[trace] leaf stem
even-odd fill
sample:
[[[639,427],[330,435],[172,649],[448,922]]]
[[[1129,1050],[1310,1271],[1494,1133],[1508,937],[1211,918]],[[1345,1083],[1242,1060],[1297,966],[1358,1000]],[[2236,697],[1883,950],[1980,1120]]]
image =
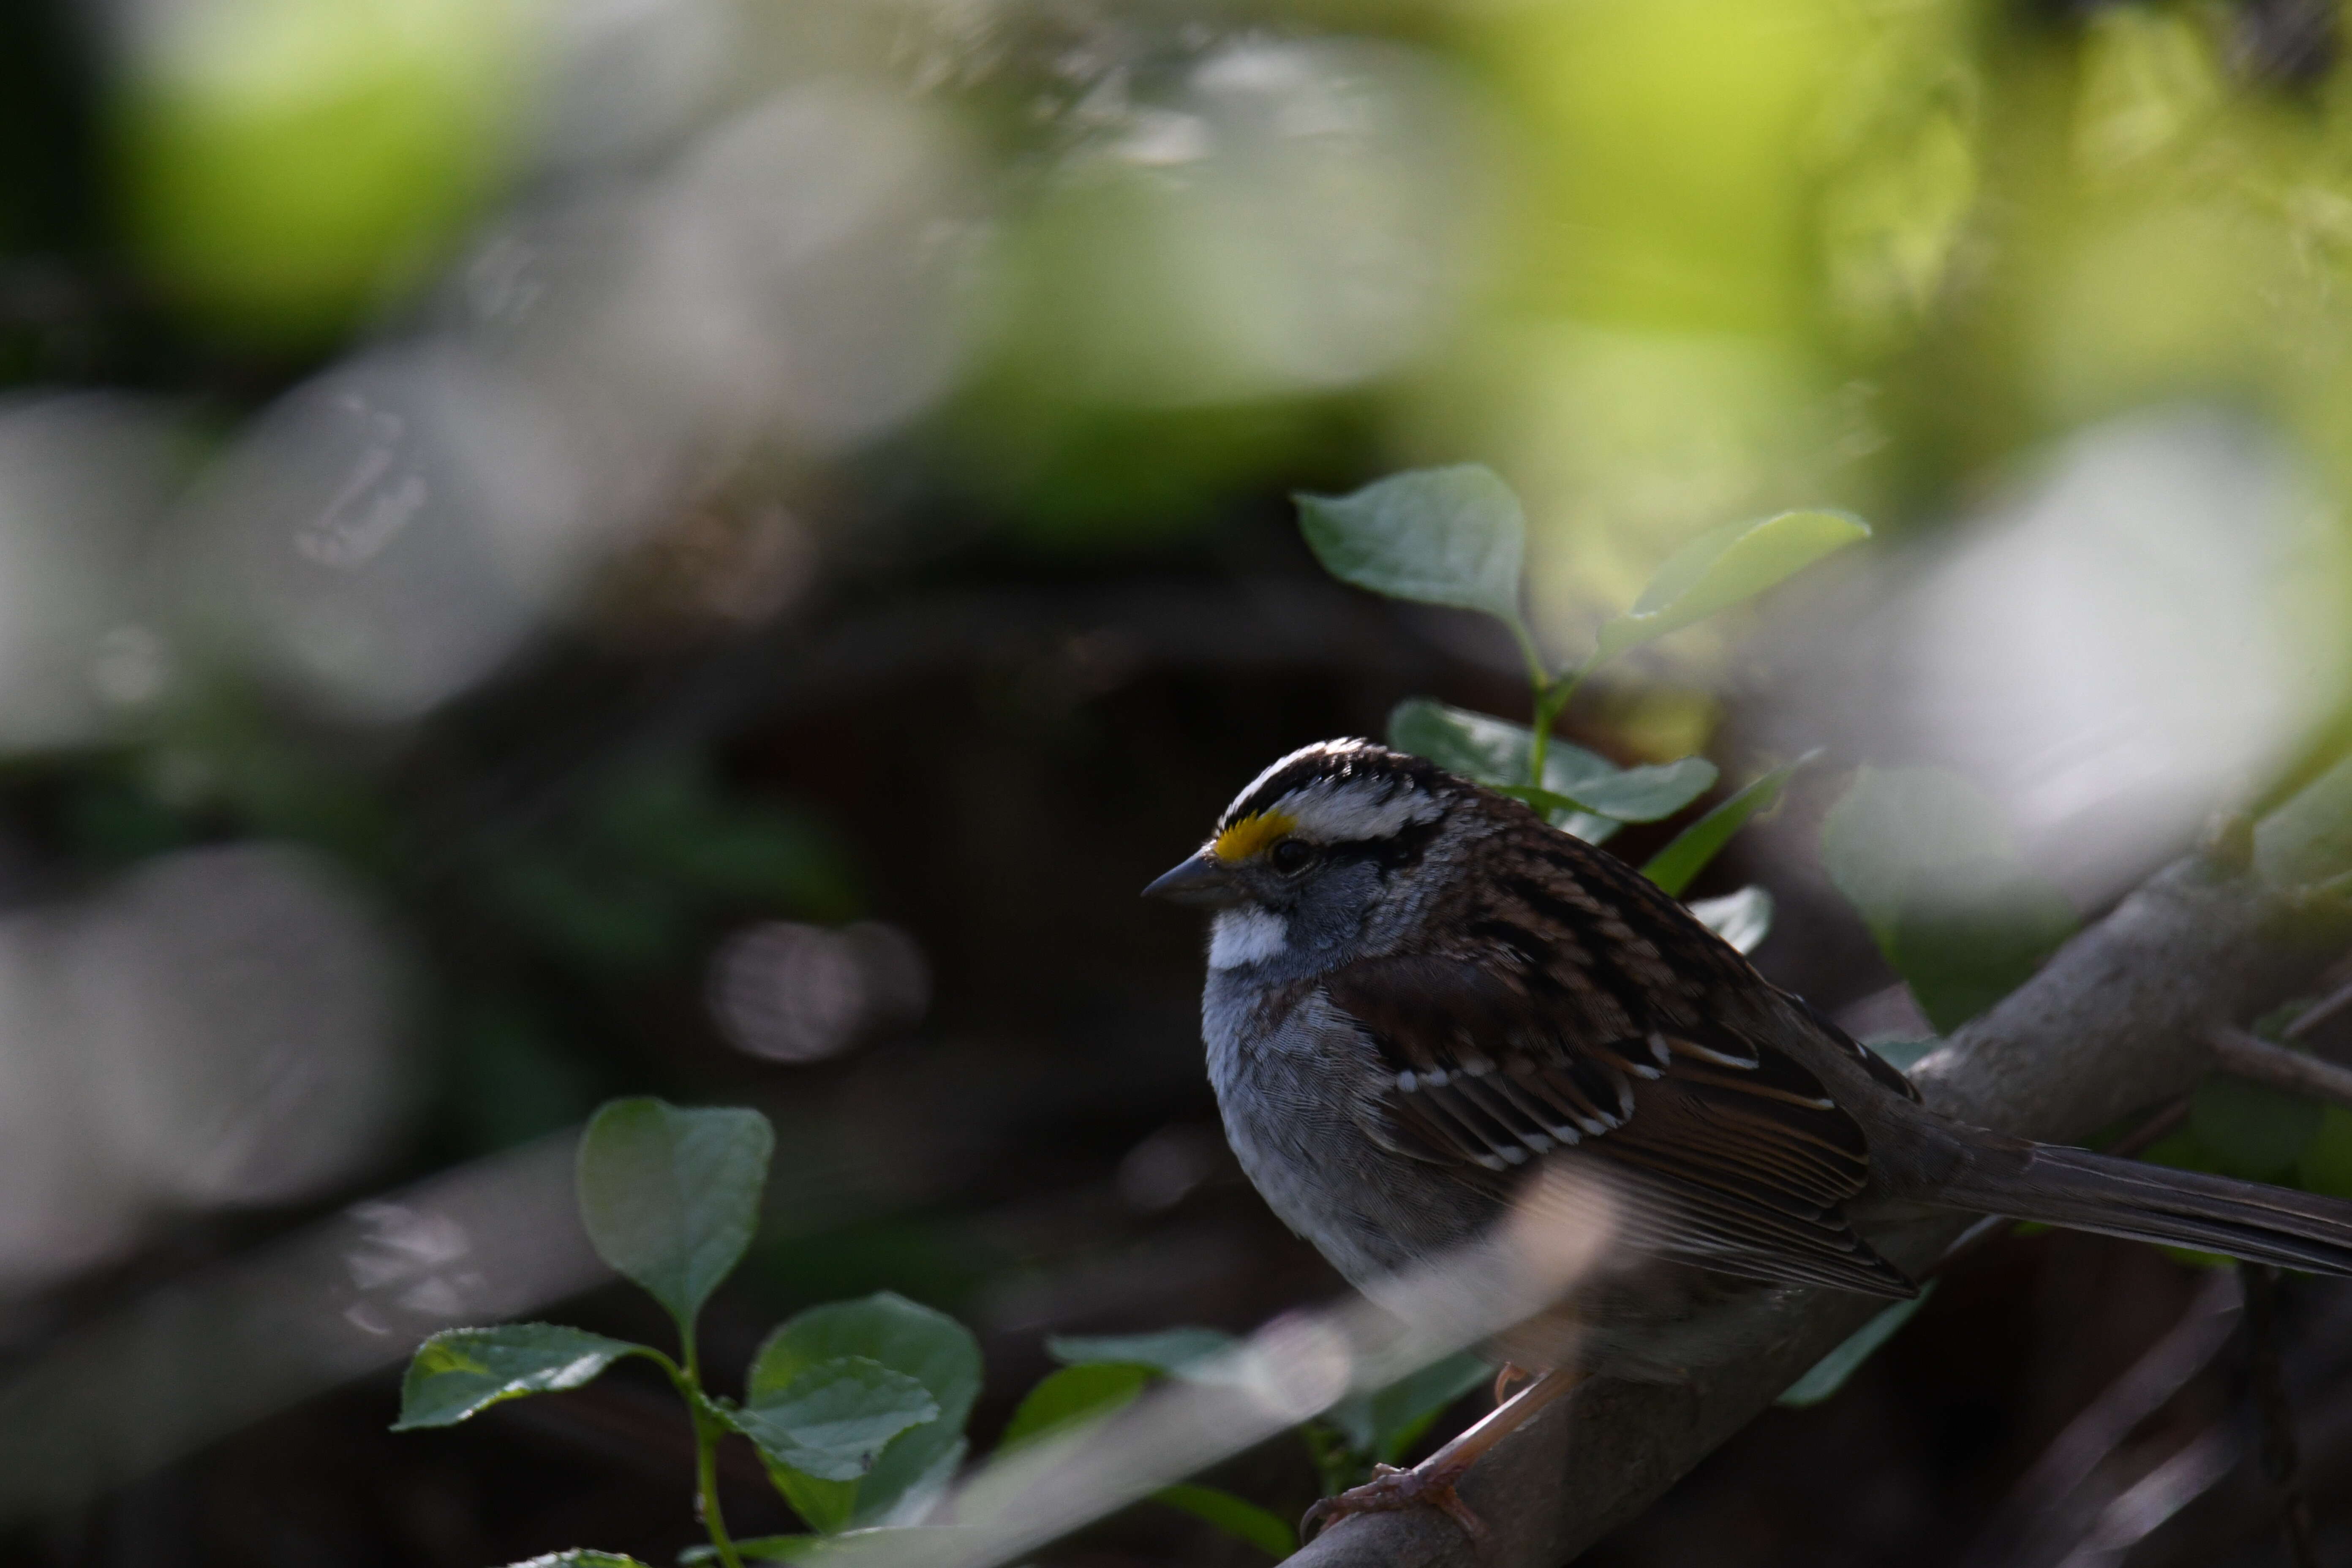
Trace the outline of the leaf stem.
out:
[[[690,1325],[684,1325],[681,1335],[685,1359],[683,1367],[654,1351],[688,1407],[696,1447],[696,1479],[698,1511],[720,1562],[728,1568],[743,1568],[742,1562],[725,1525],[717,1486],[716,1453],[718,1441],[728,1429],[700,1386],[698,1348]]]
[[[1531,786],[1543,787],[1549,741],[1554,724],[1569,704],[1597,659],[1566,671],[1556,679],[1543,677],[1538,665],[1534,686],[1535,709],[1529,760]]]

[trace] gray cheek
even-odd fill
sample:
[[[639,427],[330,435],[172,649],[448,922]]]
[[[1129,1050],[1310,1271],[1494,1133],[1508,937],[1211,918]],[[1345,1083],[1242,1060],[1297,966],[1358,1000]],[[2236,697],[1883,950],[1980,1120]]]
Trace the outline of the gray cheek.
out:
[[[1325,952],[1354,943],[1362,933],[1368,913],[1381,899],[1383,890],[1381,874],[1370,864],[1360,862],[1327,869],[1301,888],[1291,921],[1291,942],[1297,948]]]

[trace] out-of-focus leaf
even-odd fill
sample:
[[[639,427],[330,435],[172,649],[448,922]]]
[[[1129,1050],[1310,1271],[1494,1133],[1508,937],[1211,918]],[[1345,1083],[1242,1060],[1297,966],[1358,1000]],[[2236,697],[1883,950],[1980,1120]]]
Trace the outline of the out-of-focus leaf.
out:
[[[2276,1181],[2289,1173],[2324,1128],[2325,1111],[2317,1102],[2242,1079],[2216,1073],[2208,1077],[2194,1092],[2189,1126],[2205,1148],[2217,1156],[2223,1173],[2260,1181]]]
[[[1837,1393],[1854,1372],[1901,1328],[1935,1290],[1937,1282],[1931,1280],[1912,1299],[1895,1303],[1874,1316],[1819,1362],[1779,1397],[1778,1403],[1785,1406],[1802,1407],[1821,1403]]]
[[[730,800],[715,790],[699,756],[671,755],[616,771],[604,783],[586,815],[585,827],[604,850],[656,879],[677,881],[722,896],[789,900],[805,910],[846,912],[848,878],[831,839],[804,816],[766,802]]]
[[[753,1359],[747,1383],[747,1398],[754,1402],[784,1388],[807,1367],[840,1356],[862,1356],[921,1383],[937,1404],[938,1415],[893,1438],[867,1474],[856,1480],[826,1480],[771,1467],[772,1478],[802,1518],[821,1530],[836,1531],[852,1522],[878,1522],[904,1502],[913,1504],[950,1479],[962,1452],[962,1431],[982,1381],[982,1360],[976,1341],[968,1329],[947,1315],[886,1290],[863,1300],[831,1303],[803,1310],[772,1331]]]
[[[2352,757],[2346,757],[2261,820],[2253,828],[2254,867],[2262,879],[2274,886],[2293,886],[2326,880],[2352,870]]]
[[[1224,1331],[1197,1327],[1181,1327],[1155,1332],[1108,1336],[1049,1336],[1045,1344],[1049,1354],[1065,1364],[1122,1363],[1146,1366],[1164,1374],[1181,1377],[1237,1349],[1241,1342]]]
[[[1577,754],[1567,760],[1567,769],[1576,770],[1557,787],[1537,790],[1522,784],[1498,784],[1497,790],[1549,812],[1585,812],[1623,822],[1646,823],[1673,815],[1712,787],[1718,775],[1713,763],[1701,757],[1685,757],[1671,763],[1619,768],[1588,752],[1567,748]],[[1548,748],[1547,780],[1556,773]],[[1587,769],[1578,765],[1587,760],[1599,765]]]
[[[688,1336],[703,1302],[740,1260],[753,1235],[773,1138],[768,1120],[754,1110],[733,1109],[683,1110],[653,1098],[610,1101],[591,1120],[578,1152],[578,1188],[582,1218],[599,1257],[661,1300]]]
[[[1821,754],[1817,750],[1759,776],[1701,816],[1643,865],[1643,875],[1669,893],[1678,896],[1751,817],[1775,804],[1796,771]]]
[[[999,1453],[1004,1453],[1112,1414],[1134,1401],[1156,1375],[1151,1368],[1135,1363],[1091,1363],[1065,1367],[1041,1381],[1021,1402],[1000,1440]]]
[[[775,1462],[823,1480],[850,1481],[868,1474],[888,1442],[905,1430],[937,1418],[940,1405],[921,1382],[860,1355],[833,1358],[804,1368],[781,1389],[761,1394],[730,1415],[735,1426]]]
[[[1338,1429],[1357,1452],[1381,1462],[1394,1463],[1449,1405],[1473,1389],[1492,1382],[1495,1368],[1466,1351],[1444,1357],[1378,1391],[1348,1395],[1320,1418]]]
[[[511,1564],[508,1568],[648,1568],[641,1561],[626,1555],[585,1549],[569,1549],[538,1556]]]
[[[1864,1042],[1867,1047],[1905,1074],[1944,1043],[1940,1037],[1930,1037],[1923,1039],[1897,1039]]]
[[[1825,870],[1866,921],[1884,954],[1904,977],[1923,1011],[1940,1032],[1948,1033],[2012,990],[2074,931],[2078,919],[2061,891],[2021,864],[1996,805],[1967,781],[1939,769],[1863,770],[1823,822],[1822,852]]]
[[[1297,1538],[1289,1523],[1265,1509],[1220,1489],[1185,1483],[1164,1488],[1152,1494],[1154,1500],[1192,1514],[1229,1534],[1261,1549],[1279,1562],[1297,1551]]]
[[[2352,1110],[2332,1104],[2323,1107],[2320,1126],[2303,1149],[2296,1162],[2296,1184],[2307,1191],[2342,1198],[2352,1198]]]
[[[561,1325],[524,1323],[445,1331],[427,1338],[414,1354],[404,1380],[401,1412],[394,1431],[453,1425],[509,1398],[583,1386],[622,1356],[649,1353],[646,1347]]]
[[[1335,577],[1388,596],[1486,612],[1517,625],[1518,604],[1525,524],[1519,500],[1497,474],[1478,464],[1404,472],[1375,482],[1344,498],[1297,496],[1303,533],[1318,559]]]
[[[1599,636],[1596,662],[1690,625],[1760,593],[1829,553],[1871,536],[1867,524],[1843,512],[1804,510],[1717,528],[1699,536],[1666,562],[1628,614],[1603,624]]]
[[[1742,953],[1752,953],[1769,934],[1775,907],[1770,893],[1759,885],[1752,885],[1736,892],[1715,899],[1694,901],[1688,907],[1694,917]]]

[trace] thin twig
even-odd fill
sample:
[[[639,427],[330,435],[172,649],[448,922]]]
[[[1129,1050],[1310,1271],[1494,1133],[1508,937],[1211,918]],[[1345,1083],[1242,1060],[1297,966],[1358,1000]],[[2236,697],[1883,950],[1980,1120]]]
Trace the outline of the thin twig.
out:
[[[2084,1407],[2049,1445],[1994,1514],[1963,1561],[1972,1565],[2011,1565],[2050,1559],[2047,1540],[2062,1513],[2135,1429],[2166,1405],[2220,1353],[2229,1342],[2240,1306],[2238,1283],[2225,1271],[2209,1275],[2174,1327]],[[2087,1504],[2100,1514],[2116,1500],[2110,1496]],[[2041,1552],[2025,1550],[2035,1540],[2045,1543]],[[2084,1504],[2069,1513],[2070,1518],[2084,1518]]]
[[[2278,1495],[2282,1532],[2293,1568],[2318,1568],[2309,1509],[2300,1483],[2298,1449],[2282,1369],[2276,1305],[2277,1270],[2266,1265],[2242,1262],[2239,1266],[2245,1303],[2244,1316],[2249,1350],[2250,1390],[2262,1426],[2261,1461],[2263,1471]]]
[[[2289,1039],[2302,1039],[2340,1015],[2347,1008],[2352,1008],[2352,981],[2347,981],[2297,1016],[2283,1031]]]
[[[2217,1027],[2208,1033],[2216,1066],[2224,1072],[2276,1089],[2352,1107],[2352,1070],[2301,1051],[2262,1039],[2241,1028]]]

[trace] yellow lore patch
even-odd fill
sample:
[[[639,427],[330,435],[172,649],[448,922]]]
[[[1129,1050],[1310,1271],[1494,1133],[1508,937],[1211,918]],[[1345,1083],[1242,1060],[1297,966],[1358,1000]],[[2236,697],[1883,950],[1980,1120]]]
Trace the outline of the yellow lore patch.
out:
[[[1255,814],[1237,822],[1219,835],[1213,845],[1213,852],[1218,859],[1231,864],[1248,859],[1290,832],[1296,825],[1296,819],[1286,813],[1269,812]]]

